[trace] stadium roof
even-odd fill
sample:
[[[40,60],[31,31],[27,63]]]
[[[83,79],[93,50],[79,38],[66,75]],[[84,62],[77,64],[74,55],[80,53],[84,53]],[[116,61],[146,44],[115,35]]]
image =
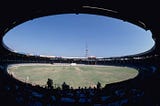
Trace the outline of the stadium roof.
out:
[[[8,0],[2,0],[0,4],[0,33],[1,41],[6,32],[13,28],[14,27],[26,21],[31,20],[35,18],[44,16],[57,14],[68,13],[76,13],[74,14],[82,13],[86,13],[95,14],[113,17],[127,21],[137,25],[145,29],[146,30],[150,30],[152,33],[153,38],[155,41],[155,46],[151,51],[153,52],[146,52],[147,54],[150,53],[154,53],[158,54],[160,48],[159,43],[160,45],[160,36],[159,38],[160,30],[160,17],[159,12],[160,8],[159,3],[156,2],[152,0],[131,0],[133,1],[127,0],[41,0],[33,0],[21,0],[23,1],[16,0],[12,1]],[[4,50],[3,43],[1,43],[0,48]]]

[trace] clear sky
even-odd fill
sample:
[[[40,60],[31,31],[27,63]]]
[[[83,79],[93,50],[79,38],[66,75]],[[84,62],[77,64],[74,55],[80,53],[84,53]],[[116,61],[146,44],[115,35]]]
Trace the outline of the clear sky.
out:
[[[11,30],[5,35],[3,40],[6,45],[10,48],[21,53],[30,53],[36,55],[64,56],[72,56],[85,57],[86,44],[88,47],[88,56],[107,57],[121,56],[137,54],[148,50],[152,48],[154,44],[154,42],[150,35],[152,35],[150,31],[146,31],[143,29],[137,26],[127,22],[118,19],[96,15],[80,14],[79,15],[73,14],[65,14],[61,15],[56,15],[43,17],[32,20],[19,25]]]

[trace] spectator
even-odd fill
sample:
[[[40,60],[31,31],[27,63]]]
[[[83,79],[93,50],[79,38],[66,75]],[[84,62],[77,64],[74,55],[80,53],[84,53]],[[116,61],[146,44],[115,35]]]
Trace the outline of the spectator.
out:
[[[99,81],[97,84],[97,89],[101,89],[101,83]]]
[[[53,80],[49,78],[48,77],[47,86],[48,89],[53,89]]]

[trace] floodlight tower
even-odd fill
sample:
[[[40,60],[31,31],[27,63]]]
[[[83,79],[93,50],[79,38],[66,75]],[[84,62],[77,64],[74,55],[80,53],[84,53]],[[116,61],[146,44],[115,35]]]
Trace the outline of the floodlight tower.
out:
[[[85,47],[86,47],[85,52],[85,56],[87,59],[88,55],[88,46],[87,41]]]

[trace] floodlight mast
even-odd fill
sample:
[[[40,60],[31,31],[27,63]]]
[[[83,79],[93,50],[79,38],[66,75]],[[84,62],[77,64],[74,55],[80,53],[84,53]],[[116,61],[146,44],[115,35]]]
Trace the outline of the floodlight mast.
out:
[[[87,59],[88,55],[88,45],[86,41],[85,47],[86,47],[85,52],[85,56]]]

